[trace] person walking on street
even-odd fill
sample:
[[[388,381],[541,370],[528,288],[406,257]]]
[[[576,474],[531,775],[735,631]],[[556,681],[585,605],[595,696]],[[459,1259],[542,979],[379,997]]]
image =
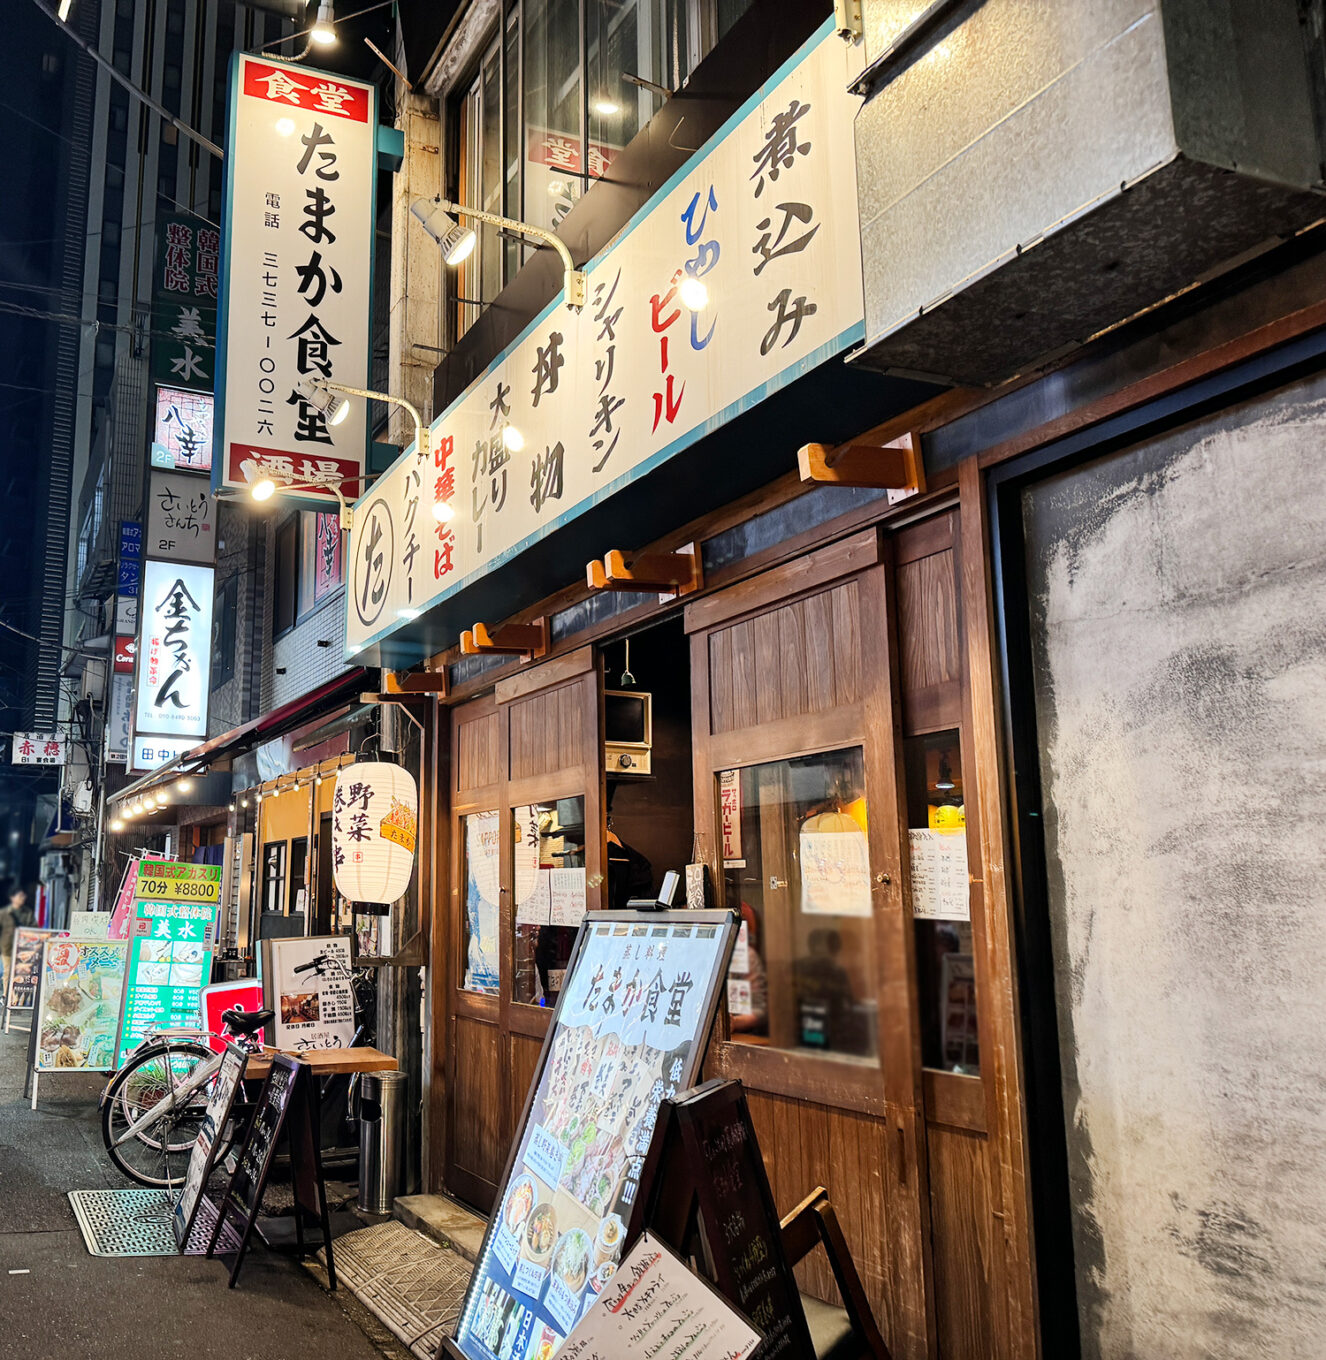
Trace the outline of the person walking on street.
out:
[[[21,887],[17,887],[11,892],[8,905],[0,909],[0,996],[9,976],[14,945],[16,929],[26,920],[26,893]]]

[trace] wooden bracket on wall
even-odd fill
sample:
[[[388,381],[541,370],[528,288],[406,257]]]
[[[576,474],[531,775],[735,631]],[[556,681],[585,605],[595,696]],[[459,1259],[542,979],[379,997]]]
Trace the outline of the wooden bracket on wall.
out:
[[[462,655],[486,655],[503,654],[526,655],[532,659],[544,655],[548,649],[548,629],[546,619],[538,619],[527,625],[507,624],[499,626],[491,632],[485,624],[478,623],[461,634],[460,648]]]
[[[883,488],[899,494],[889,497],[893,502],[925,491],[925,481],[919,432],[910,431],[884,445],[850,441],[832,448],[818,444],[808,444],[799,450],[798,463],[801,481],[845,486]]]
[[[698,550],[694,544],[687,544],[673,553],[643,553],[635,555],[627,567],[625,554],[620,550],[610,550],[603,559],[589,562],[586,568],[587,583],[591,590],[654,592],[675,596],[693,594],[702,585],[702,573]]]
[[[445,699],[448,692],[447,671],[401,672],[388,671],[384,671],[385,687],[387,694],[434,694]]]

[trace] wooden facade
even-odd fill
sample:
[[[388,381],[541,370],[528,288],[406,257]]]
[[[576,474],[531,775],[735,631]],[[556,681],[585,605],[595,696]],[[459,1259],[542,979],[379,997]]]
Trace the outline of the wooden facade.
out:
[[[827,1186],[887,1341],[897,1357],[986,1357],[1036,1354],[1029,1212],[1025,1192],[1013,986],[1010,972],[995,719],[977,721],[974,708],[993,694],[984,571],[980,507],[948,490],[869,523],[765,555],[682,605],[665,603],[634,610],[533,666],[512,660],[488,681],[456,686],[438,725],[449,728],[449,755],[439,766],[438,865],[449,864],[449,885],[436,894],[428,1184],[487,1212],[492,1202],[550,1015],[513,997],[512,809],[532,799],[584,797],[590,908],[603,900],[602,645],[659,617],[681,614],[689,640],[693,819],[714,883],[722,883],[715,791],[717,771],[848,748],[863,752],[867,788],[878,1058],[868,1063],[797,1051],[793,1036],[771,1032],[767,1044],[742,1041],[720,1018],[705,1070],[744,1081],[780,1209],[791,1207],[818,1183]],[[923,1066],[908,868],[903,742],[942,729],[958,733],[965,778],[981,1075],[960,1075]],[[496,811],[502,828],[501,983],[497,996],[464,988],[464,818]],[[828,1262],[813,1254],[798,1270],[804,1289],[833,1299]],[[784,986],[791,964],[770,941],[769,988]],[[759,502],[714,518],[711,533],[756,512]]]

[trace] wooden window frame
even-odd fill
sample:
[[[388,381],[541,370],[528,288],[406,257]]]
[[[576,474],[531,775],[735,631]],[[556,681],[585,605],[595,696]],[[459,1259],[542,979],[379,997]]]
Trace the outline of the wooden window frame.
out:
[[[902,846],[906,844],[902,777],[896,636],[893,621],[891,568],[877,531],[871,529],[698,601],[686,609],[686,628],[692,639],[692,702],[695,826],[706,831],[712,881],[723,883],[716,788],[719,771],[856,746],[862,748],[868,806],[878,1008],[877,1059],[874,1065],[752,1044],[733,1038],[726,1009],[711,1049],[711,1064],[718,1075],[738,1078],[756,1090],[880,1116],[894,1109],[915,1110],[920,1102],[919,1017],[915,1002],[914,943]],[[711,733],[708,640],[714,633],[850,581],[858,583],[862,692],[859,703],[717,734]],[[881,621],[877,629],[863,626],[871,618]]]

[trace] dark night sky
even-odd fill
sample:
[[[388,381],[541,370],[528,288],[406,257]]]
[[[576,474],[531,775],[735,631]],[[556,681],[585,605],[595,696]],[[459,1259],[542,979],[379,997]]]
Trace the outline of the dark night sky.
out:
[[[10,306],[57,310],[57,296],[49,290],[59,255],[54,209],[64,136],[62,128],[64,90],[73,48],[30,0],[14,0],[5,6],[4,38],[0,46],[0,310],[0,504],[0,619],[31,632],[35,621],[28,603],[34,580],[34,526],[43,507],[35,503],[39,484],[35,472],[44,456],[49,437],[50,409],[47,399],[53,372],[55,328],[50,322],[8,314]],[[8,734],[22,715],[14,709],[31,656],[21,639],[0,632],[0,733]],[[8,806],[29,805],[37,786],[53,787],[52,775],[14,771],[0,763],[0,818]],[[0,760],[8,761],[8,743]]]

